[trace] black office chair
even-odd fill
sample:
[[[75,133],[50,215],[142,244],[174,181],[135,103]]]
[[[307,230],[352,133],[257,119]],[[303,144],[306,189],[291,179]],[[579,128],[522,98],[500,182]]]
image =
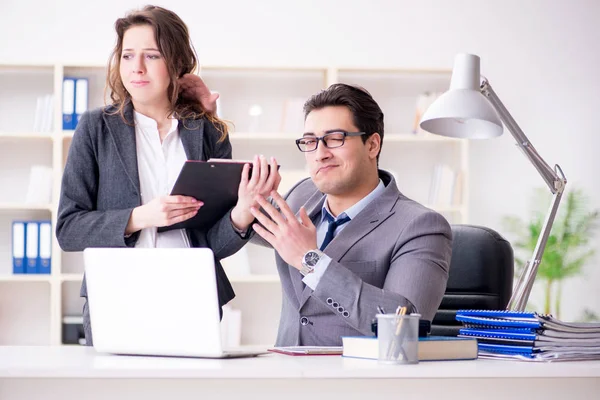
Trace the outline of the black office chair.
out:
[[[453,241],[451,262],[448,283],[441,305],[432,322],[431,335],[456,336],[462,324],[455,320],[456,310],[463,309],[505,309],[509,301],[512,291],[514,264],[513,251],[510,243],[494,230],[484,227],[469,225],[452,225]]]

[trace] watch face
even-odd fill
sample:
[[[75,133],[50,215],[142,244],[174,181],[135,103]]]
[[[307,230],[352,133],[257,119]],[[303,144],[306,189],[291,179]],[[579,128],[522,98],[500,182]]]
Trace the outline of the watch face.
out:
[[[309,251],[305,256],[305,263],[310,266],[313,267],[317,264],[320,258],[319,254],[317,252],[313,251]]]

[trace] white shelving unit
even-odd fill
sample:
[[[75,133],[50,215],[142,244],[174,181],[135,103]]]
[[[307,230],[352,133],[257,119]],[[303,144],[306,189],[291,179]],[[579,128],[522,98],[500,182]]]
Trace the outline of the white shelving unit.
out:
[[[283,193],[302,177],[308,176],[303,155],[297,149],[293,140],[301,135],[303,125],[302,104],[308,97],[335,82],[353,83],[365,87],[382,107],[385,115],[385,130],[380,166],[396,176],[401,191],[408,196],[442,213],[453,223],[465,223],[468,218],[468,142],[428,135],[411,133],[417,96],[426,91],[444,91],[448,88],[451,71],[409,70],[381,70],[331,67],[297,68],[280,68],[203,66],[201,73],[209,88],[221,93],[219,108],[220,116],[234,124],[231,138],[234,158],[249,159],[255,154],[275,155],[282,167],[283,180],[280,188]],[[64,253],[53,239],[52,271],[51,275],[12,275],[11,224],[13,220],[51,219],[55,228],[61,177],[74,131],[62,131],[61,97],[63,77],[85,77],[89,79],[89,108],[104,105],[105,66],[66,64],[50,65],[0,65],[0,187],[11,189],[0,191],[0,345],[60,344],[63,317],[80,315],[83,302],[78,296],[83,273],[83,259],[81,253]],[[242,345],[273,344],[276,336],[282,296],[272,250],[248,244],[249,273],[242,273],[229,266],[227,270],[237,295],[230,305],[242,311]],[[439,206],[427,204],[434,166],[443,162],[462,174],[461,201],[457,204]],[[53,169],[53,201],[49,204],[25,204],[30,168],[37,163]],[[54,95],[52,133],[33,132],[36,97],[46,94]]]

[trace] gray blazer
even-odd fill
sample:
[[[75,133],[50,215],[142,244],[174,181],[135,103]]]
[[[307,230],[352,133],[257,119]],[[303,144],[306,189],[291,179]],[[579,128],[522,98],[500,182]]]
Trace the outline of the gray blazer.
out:
[[[383,170],[378,173],[386,186],[384,192],[370,203],[342,230],[323,251],[333,259],[314,291],[302,282],[303,277],[298,270],[284,262],[276,253],[277,268],[282,282],[283,300],[278,336],[276,346],[307,345],[342,345],[341,336],[372,335],[371,323],[377,313],[377,306],[383,307],[386,312],[394,312],[398,306],[407,306],[415,312],[422,314],[423,319],[431,320],[439,306],[446,287],[451,256],[451,229],[444,217],[401,194],[392,176]],[[325,197],[309,178],[300,182],[287,194],[286,200],[295,213],[304,205],[314,224],[319,220]],[[268,246],[259,236],[255,235],[251,241]]]
[[[114,111],[113,106],[93,110],[83,114],[74,134],[63,175],[56,230],[58,242],[64,251],[82,251],[88,247],[133,247],[140,236],[138,231],[126,239],[124,233],[132,210],[141,205],[139,176],[137,162],[135,132],[134,126],[125,124],[119,115],[109,115],[104,111]],[[214,251],[220,305],[225,304],[234,298],[235,294],[219,260],[235,253],[247,242],[234,231],[228,213],[208,231],[186,230],[192,247],[209,247]],[[179,134],[188,159],[193,160],[205,160],[209,158],[231,158],[232,151],[229,139],[219,142],[220,133],[207,119],[179,121]],[[89,312],[86,301],[84,308],[84,326],[88,343],[92,345]],[[133,108],[130,103],[125,111],[126,120],[133,121]],[[86,281],[84,276],[80,294],[87,299]]]

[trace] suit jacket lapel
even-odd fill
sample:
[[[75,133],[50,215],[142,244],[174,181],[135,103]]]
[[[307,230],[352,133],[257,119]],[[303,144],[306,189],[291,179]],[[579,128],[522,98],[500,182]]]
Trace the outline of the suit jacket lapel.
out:
[[[395,182],[391,180],[383,193],[366,206],[357,216],[348,223],[347,227],[344,228],[325,249],[327,255],[334,261],[339,262],[344,255],[357,243],[395,213],[394,207],[399,199],[399,193]],[[300,309],[310,297],[313,291],[308,286],[304,286],[300,298]]]
[[[110,135],[112,136],[116,149],[127,176],[139,195],[140,187],[138,167],[137,163],[136,140],[133,113],[133,106],[129,102],[125,107],[124,112],[125,118],[128,123],[124,123],[120,114],[104,114],[103,116]]]

